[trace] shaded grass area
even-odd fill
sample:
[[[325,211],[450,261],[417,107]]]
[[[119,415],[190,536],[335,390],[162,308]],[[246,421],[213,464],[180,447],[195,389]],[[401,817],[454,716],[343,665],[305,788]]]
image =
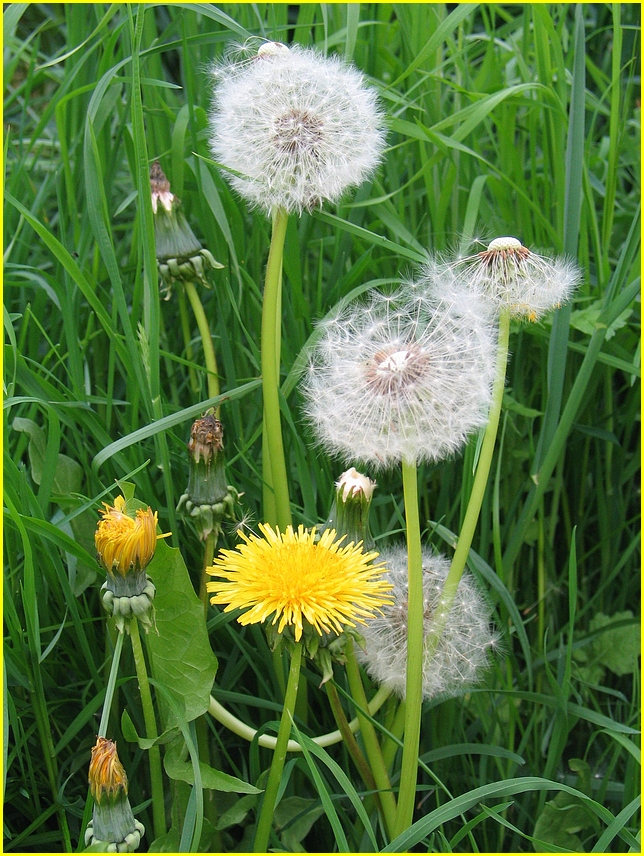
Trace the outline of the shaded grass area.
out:
[[[229,482],[243,492],[244,511],[261,520],[259,346],[262,288],[271,225],[232,194],[208,148],[209,64],[252,36],[297,42],[351,58],[377,88],[387,114],[388,150],[376,177],[336,206],[289,221],[285,245],[282,361],[285,435],[295,523],[325,520],[342,464],[319,453],[301,416],[297,382],[319,320],[343,300],[375,284],[386,289],[415,270],[427,250],[445,253],[510,233],[531,247],[576,256],[585,274],[573,303],[540,323],[513,325],[501,433],[470,563],[489,589],[506,649],[477,691],[424,707],[417,821],[396,849],[508,851],[554,848],[611,851],[634,849],[639,815],[639,441],[640,437],[639,6],[430,4],[157,6],[14,4],[5,9],[4,409],[5,557],[5,851],[60,851],[78,843],[87,790],[87,766],[109,670],[110,639],[99,602],[93,534],[100,502],[114,495],[114,480],[127,478],[154,509],[198,582],[203,550],[192,527],[174,513],[187,479],[186,443],[190,422],[208,406],[201,340],[193,323],[189,355],[183,339],[176,292],[167,303],[159,295],[146,171],[158,158],[196,233],[225,268],[211,275],[212,290],[201,292],[219,360]],[[374,850],[342,782],[327,765],[296,761],[279,826],[283,849],[335,850],[345,835],[350,850]],[[261,631],[212,612],[208,616],[221,699],[254,727],[278,717],[282,681]],[[467,505],[477,448],[474,437],[462,457],[420,470],[422,540],[448,552]],[[221,769],[255,784],[269,757],[211,723],[204,739]],[[401,540],[404,522],[400,476],[383,473],[371,509],[375,541]],[[136,813],[151,831],[146,753],[122,737],[116,714],[112,721]],[[248,817],[234,795],[216,793],[206,847],[213,846],[217,817],[236,805],[238,820],[220,832],[221,849],[248,848]],[[305,669],[309,696],[297,726],[313,736],[336,728],[316,674]],[[142,734],[142,712],[131,680],[119,687],[118,709],[126,706]],[[335,746],[327,754],[362,788],[344,749]],[[181,806],[183,784],[168,780],[168,793]],[[593,803],[553,789],[554,783],[586,793]],[[391,726],[387,704],[376,725]],[[199,392],[190,387],[189,366],[199,378]],[[135,674],[125,655],[122,675]]]

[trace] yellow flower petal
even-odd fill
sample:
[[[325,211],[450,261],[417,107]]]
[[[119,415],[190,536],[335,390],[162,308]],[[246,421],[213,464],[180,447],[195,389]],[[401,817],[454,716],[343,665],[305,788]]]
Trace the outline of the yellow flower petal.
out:
[[[296,533],[290,525],[283,534],[267,524],[259,524],[263,537],[241,533],[244,542],[234,550],[223,550],[207,572],[218,579],[207,583],[207,590],[213,593],[212,604],[227,604],[224,611],[240,608],[245,610],[237,619],[243,625],[262,622],[273,616],[272,622],[281,633],[287,625],[293,626],[296,642],[302,637],[305,621],[319,632],[341,632],[346,625],[354,627],[356,622],[362,623],[382,606],[392,601],[386,594],[392,586],[381,578],[382,564],[372,564],[379,554],[375,552],[363,552],[360,544],[343,546],[333,530],[326,530],[316,543],[315,529],[307,530],[300,526]]]
[[[100,512],[103,516],[96,528],[95,543],[99,560],[110,573],[116,569],[123,577],[132,570],[143,570],[149,563],[155,553],[157,537],[164,538],[169,534],[157,536],[157,513],[152,511],[149,506],[146,510],[138,509],[134,517],[126,512],[126,499],[122,496],[117,496],[113,507],[104,502],[105,509]]]

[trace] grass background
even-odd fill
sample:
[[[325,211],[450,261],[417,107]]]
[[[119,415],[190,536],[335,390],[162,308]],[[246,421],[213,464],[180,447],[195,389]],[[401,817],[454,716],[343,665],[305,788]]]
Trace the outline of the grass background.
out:
[[[513,234],[529,246],[577,257],[585,275],[573,303],[541,323],[514,325],[502,427],[471,564],[489,587],[507,650],[479,689],[462,698],[425,705],[421,749],[428,770],[420,775],[418,823],[403,846],[425,851],[624,850],[637,849],[639,770],[639,557],[640,197],[639,5],[263,4],[187,5],[11,4],[4,12],[5,337],[4,464],[4,707],[4,851],[61,851],[63,813],[76,846],[85,802],[87,766],[107,676],[106,624],[99,603],[100,572],[93,559],[93,533],[100,501],[114,496],[114,479],[127,477],[154,509],[197,580],[202,546],[173,510],[188,481],[185,446],[191,421],[205,409],[206,388],[196,324],[191,333],[201,392],[190,389],[176,300],[159,301],[150,207],[142,203],[150,163],[158,158],[200,239],[225,266],[201,294],[213,331],[222,379],[228,474],[255,520],[261,517],[259,346],[262,283],[271,229],[264,215],[246,209],[208,158],[209,63],[250,36],[297,42],[352,59],[378,89],[388,118],[388,151],[374,179],[336,205],[289,222],[285,251],[283,391],[288,408],[285,430],[295,520],[309,525],[325,519],[341,464],[318,453],[300,417],[297,381],[315,325],[338,301],[371,285],[390,286],[431,251],[456,251],[470,240]],[[208,614],[211,643],[219,658],[218,697],[255,727],[277,716],[281,685],[261,633]],[[423,541],[446,551],[467,504],[476,439],[460,458],[420,469]],[[301,759],[286,796],[282,848],[331,851],[338,845],[333,826],[319,812],[319,792]],[[254,783],[269,758],[212,724],[208,740],[221,768]],[[400,539],[403,521],[400,477],[379,475],[371,522],[376,538]],[[137,815],[150,826],[145,754],[118,736]],[[337,781],[322,769],[351,850],[371,850]],[[315,735],[336,727],[311,671],[307,712],[301,707],[299,726]],[[203,846],[244,849],[249,819],[236,802],[240,819]],[[576,787],[596,802],[526,788],[517,777],[542,778]],[[122,699],[140,723],[136,697],[125,683]],[[361,786],[341,748],[330,753]],[[216,794],[219,815],[239,798]]]

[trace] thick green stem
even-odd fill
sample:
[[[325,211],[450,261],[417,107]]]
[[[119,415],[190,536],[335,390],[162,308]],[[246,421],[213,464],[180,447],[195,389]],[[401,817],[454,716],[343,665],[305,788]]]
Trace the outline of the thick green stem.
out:
[[[186,303],[185,291],[181,288],[178,293],[178,301],[181,326],[186,358],[189,362],[193,362],[193,351],[191,341],[191,336]],[[190,389],[196,394],[199,390],[199,380],[194,368],[191,364],[188,368]]]
[[[337,690],[332,682],[328,681],[325,686],[333,715],[346,747],[367,789],[376,793],[377,789],[377,784],[369,766],[352,732],[340,701]]]
[[[440,601],[440,606],[425,644],[427,656],[432,657],[442,635],[461,578],[463,573],[476,528],[486,488],[493,455],[502,403],[508,352],[510,317],[507,312],[502,312],[500,317],[496,369],[490,413],[472,489],[465,517],[457,545],[443,589]]]
[[[394,837],[393,833],[396,814],[396,803],[373,724],[363,712],[368,710],[368,704],[353,645],[348,643],[345,648],[346,664],[346,671],[352,696],[356,705],[358,719],[367,756],[373,777],[376,782],[386,828],[390,838]]]
[[[150,687],[138,626],[138,620],[132,619],[129,625],[130,635],[141,699],[147,738],[154,739],[158,736],[155,716]],[[149,750],[154,837],[158,838],[166,833],[163,783],[161,767],[160,749],[158,745],[153,745]]]
[[[417,466],[403,461],[402,466],[408,558],[408,599],[407,654],[405,704],[405,726],[398,805],[394,833],[395,837],[411,825],[415,803],[422,706],[422,676],[423,662],[424,610],[422,556],[418,503]]]
[[[263,853],[267,852],[268,845],[273,817],[288,745],[298,688],[302,653],[302,642],[295,644],[292,652],[289,676],[284,705],[274,753],[255,833],[254,853]]]
[[[123,643],[124,633],[120,632],[117,635],[107,687],[105,697],[101,719],[97,736],[106,737],[110,710],[114,693]]]
[[[206,538],[204,545],[204,552],[202,566],[202,571],[199,596],[204,606],[204,611],[207,612],[209,598],[209,594],[206,589],[206,583],[209,579],[209,575],[206,573],[206,569],[212,565],[217,542],[217,536],[213,529]]]
[[[388,729],[393,736],[401,741],[404,731],[405,715],[405,701],[402,699],[395,713],[393,721]],[[383,758],[387,770],[389,771],[393,764],[399,745],[397,741],[388,737],[383,744]]]
[[[219,378],[215,352],[210,329],[202,304],[194,284],[190,282],[185,282],[185,290],[191,304],[201,337],[207,373],[208,397],[211,398],[217,397],[220,393]]]
[[[261,337],[261,362],[264,417],[264,428],[266,432],[269,461],[264,461],[264,469],[270,465],[271,477],[264,476],[264,484],[272,486],[275,500],[276,516],[273,521],[266,518],[266,522],[279,526],[283,532],[291,522],[291,513],[287,474],[283,445],[279,400],[279,351],[281,339],[281,277],[283,252],[288,216],[285,210],[277,209],[274,214],[272,235],[266,273],[263,303]]]

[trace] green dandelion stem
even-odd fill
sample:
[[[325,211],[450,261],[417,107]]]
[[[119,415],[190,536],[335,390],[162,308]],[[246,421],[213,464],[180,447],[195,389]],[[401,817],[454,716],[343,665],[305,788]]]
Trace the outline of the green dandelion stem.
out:
[[[192,363],[193,359],[193,352],[191,340],[191,335],[186,303],[185,291],[181,288],[178,293],[178,300],[180,320],[185,351],[186,359]],[[194,368],[191,364],[188,368],[190,388],[196,394],[199,390],[199,381]]]
[[[502,311],[500,316],[496,368],[490,412],[470,497],[457,545],[440,598],[440,606],[425,644],[428,658],[433,656],[444,630],[457,589],[465,567],[476,528],[487,484],[492,461],[502,404],[508,353],[510,317],[508,312]]]
[[[326,681],[325,687],[333,715],[346,747],[367,789],[376,792],[377,786],[375,779],[351,729],[341,704],[337,690],[332,681]]]
[[[378,794],[387,831],[390,837],[394,837],[393,833],[396,815],[396,802],[373,724],[363,711],[368,711],[368,705],[358,664],[355,655],[354,645],[350,643],[345,647],[346,669],[350,690],[357,709],[357,715],[369,764],[378,789]]]
[[[402,466],[408,557],[408,602],[407,657],[405,703],[405,724],[398,805],[395,822],[394,837],[400,834],[411,825],[415,801],[422,706],[423,624],[424,615],[423,600],[422,555],[418,501],[417,470],[416,465],[403,461]]]
[[[138,620],[132,619],[129,623],[130,636],[142,705],[147,739],[155,739],[158,735],[154,710],[143,650],[139,633]],[[160,750],[158,745],[150,746],[149,753],[152,801],[154,837],[158,838],[166,833],[163,784],[161,766]]]
[[[107,737],[107,730],[110,711],[114,694],[121,653],[123,646],[124,633],[118,632],[113,654],[111,667],[107,685],[101,720],[99,725],[98,736],[103,737]]]
[[[204,545],[204,551],[202,565],[202,571],[199,596],[204,606],[204,610],[207,611],[209,600],[209,594],[206,588],[206,584],[210,577],[206,572],[208,567],[212,566],[218,538],[217,532],[214,530],[207,535]]]
[[[207,373],[208,394],[209,398],[217,397],[220,393],[219,379],[215,352],[209,325],[200,298],[193,282],[185,282],[185,290],[193,311],[201,337]]]
[[[279,787],[287,750],[297,695],[302,655],[302,642],[295,644],[292,651],[289,675],[283,710],[274,753],[269,773],[268,780],[261,807],[255,835],[254,848],[254,853],[263,853],[267,852],[271,828]]]
[[[257,731],[240,720],[227,710],[211,695],[209,701],[209,713],[219,722],[232,732],[250,743],[257,737]],[[372,699],[367,708],[372,716],[379,710],[389,696],[390,692],[387,688],[381,686]],[[313,742],[324,748],[339,743],[343,739],[341,731],[338,730],[313,738]],[[262,734],[257,738],[259,747],[275,750],[277,741],[272,735]],[[287,748],[290,752],[302,751],[300,744],[293,740],[289,740]],[[355,718],[349,722],[349,729],[355,734],[359,729],[359,720]]]
[[[283,252],[288,216],[287,212],[277,208],[274,214],[272,235],[266,273],[262,315],[261,340],[261,362],[264,417],[264,427],[267,439],[268,461],[264,461],[264,482],[267,490],[273,488],[276,518],[272,520],[265,516],[266,521],[273,525],[277,524],[282,533],[291,522],[291,514],[287,473],[283,445],[279,400],[279,373],[281,334],[281,279]]]
[[[404,732],[405,712],[406,705],[404,700],[401,700],[394,715],[393,721],[389,727],[389,731],[396,740],[387,737],[383,745],[383,757],[387,771],[391,769],[396,753],[399,747],[399,742],[402,738]]]

